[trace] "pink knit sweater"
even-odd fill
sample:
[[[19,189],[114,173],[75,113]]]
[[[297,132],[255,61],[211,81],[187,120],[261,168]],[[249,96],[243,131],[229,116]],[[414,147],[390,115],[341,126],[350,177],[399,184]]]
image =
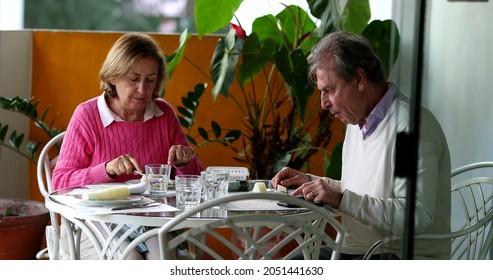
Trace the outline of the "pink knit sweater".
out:
[[[123,154],[129,154],[139,160],[142,167],[150,163],[167,163],[169,148],[174,144],[189,145],[184,134],[181,129],[178,119],[171,105],[162,99],[156,99],[155,102],[164,113],[164,114],[144,122],[113,122],[108,127],[103,126],[98,109],[97,97],[80,104],[76,109],[69,123],[62,145],[59,157],[52,178],[54,190],[89,184],[108,182],[122,182],[132,179],[141,178],[137,175],[124,175],[111,179],[105,170],[105,163]],[[187,165],[173,169],[172,178],[176,174],[200,174],[202,166],[198,158],[194,157]]]

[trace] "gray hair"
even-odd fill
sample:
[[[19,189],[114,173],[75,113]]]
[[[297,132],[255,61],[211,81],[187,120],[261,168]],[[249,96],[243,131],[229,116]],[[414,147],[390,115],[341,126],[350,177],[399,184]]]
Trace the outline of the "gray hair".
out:
[[[310,66],[309,73],[313,80],[317,69],[328,69],[328,65],[327,60],[330,55],[335,59],[336,65],[335,71],[347,81],[351,80],[354,76],[357,68],[362,68],[371,82],[379,82],[384,81],[384,76],[380,60],[373,50],[368,40],[364,36],[342,31],[331,33],[323,37],[312,50],[308,58]]]

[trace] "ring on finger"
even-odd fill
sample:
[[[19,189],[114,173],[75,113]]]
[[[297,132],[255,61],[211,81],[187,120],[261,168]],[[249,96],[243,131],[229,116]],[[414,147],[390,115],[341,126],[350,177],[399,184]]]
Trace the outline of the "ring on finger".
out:
[[[310,193],[312,197],[315,197],[317,194],[313,191],[310,192]]]

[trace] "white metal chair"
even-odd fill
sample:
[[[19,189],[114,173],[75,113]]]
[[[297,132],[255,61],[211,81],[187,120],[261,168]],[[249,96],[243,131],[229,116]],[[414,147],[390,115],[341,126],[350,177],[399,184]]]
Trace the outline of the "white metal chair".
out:
[[[305,259],[318,259],[321,245],[325,244],[333,249],[332,259],[338,258],[345,233],[344,229],[329,209],[325,208],[289,195],[272,193],[241,193],[230,195],[206,202],[185,211],[160,228],[158,232],[161,259],[169,259],[169,253],[174,250],[183,242],[188,242],[188,246],[193,246],[214,259],[223,259],[219,252],[218,245],[208,247],[204,237],[211,238],[230,249],[237,259],[290,259],[302,252]],[[293,214],[282,215],[278,213],[261,211],[250,215],[228,215],[228,217],[212,220],[203,225],[186,230],[175,236],[169,233],[174,230],[184,228],[187,219],[195,217],[203,212],[226,203],[245,200],[256,200],[261,199],[283,201],[296,204],[308,210]],[[228,238],[215,230],[220,228],[229,228],[232,233],[232,238]],[[332,226],[336,233],[334,239],[326,230],[326,225]]]
[[[53,190],[52,185],[52,173],[59,153],[54,154],[52,151],[63,139],[65,132],[62,132],[49,140],[40,153],[37,166],[37,179],[40,192],[43,196],[46,199]],[[36,257],[39,259],[47,258],[52,259],[60,259],[59,251],[60,229],[60,224],[58,215],[50,211],[50,223],[46,228],[46,238],[47,248],[41,250]]]
[[[428,239],[426,240],[449,239],[451,242],[451,252],[450,259],[455,260],[465,259],[472,260],[483,260],[487,258],[488,253],[492,248],[493,233],[492,229],[493,213],[493,162],[479,162],[460,167],[452,171],[451,176],[453,181],[461,180],[453,184],[451,189],[452,217],[452,232],[440,234],[426,234],[416,235],[414,239]],[[401,239],[393,236],[389,236],[376,242],[368,251],[363,258],[368,259],[386,243]]]

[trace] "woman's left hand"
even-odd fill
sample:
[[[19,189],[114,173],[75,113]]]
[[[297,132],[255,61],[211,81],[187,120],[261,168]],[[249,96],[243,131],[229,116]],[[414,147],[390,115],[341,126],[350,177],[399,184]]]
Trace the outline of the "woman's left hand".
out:
[[[172,145],[169,151],[168,161],[168,165],[169,164],[176,166],[182,166],[188,164],[193,157],[194,157],[194,153],[192,148],[187,146],[181,145]]]

